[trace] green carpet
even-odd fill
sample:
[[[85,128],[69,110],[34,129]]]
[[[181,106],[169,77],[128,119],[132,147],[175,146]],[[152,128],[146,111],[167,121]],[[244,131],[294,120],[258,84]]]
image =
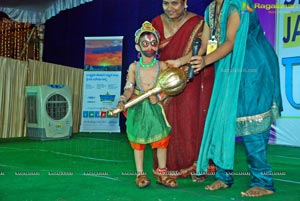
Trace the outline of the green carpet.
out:
[[[26,138],[0,139],[0,201],[143,201],[198,201],[218,201],[222,200],[239,201],[255,200],[260,201],[289,201],[300,200],[300,175],[299,171],[300,163],[300,148],[275,145],[270,145],[268,152],[269,161],[273,168],[276,194],[259,198],[249,198],[240,196],[240,192],[249,188],[250,176],[246,175],[234,176],[235,182],[231,188],[213,192],[203,190],[204,186],[212,182],[215,178],[211,175],[204,183],[194,183],[190,178],[178,179],[179,186],[175,189],[166,188],[155,183],[155,178],[151,175],[152,165],[152,151],[150,147],[146,148],[144,166],[152,182],[148,188],[138,189],[134,184],[135,175],[130,175],[135,169],[132,151],[125,134],[91,134],[82,133],[76,134],[69,140],[45,141],[34,141]],[[242,144],[237,143],[236,149],[235,172],[247,173],[247,166]]]

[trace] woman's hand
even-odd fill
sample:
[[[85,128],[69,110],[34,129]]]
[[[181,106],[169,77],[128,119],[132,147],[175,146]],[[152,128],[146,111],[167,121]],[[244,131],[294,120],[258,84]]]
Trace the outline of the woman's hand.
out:
[[[193,70],[194,68],[194,73],[196,73],[196,74],[205,67],[206,63],[205,65],[205,58],[202,56],[196,55],[198,56],[192,56],[190,61],[190,65],[191,63]]]
[[[179,59],[171,60],[166,60],[165,62],[168,66],[169,67],[175,68],[179,68],[182,64],[180,60],[180,57]]]

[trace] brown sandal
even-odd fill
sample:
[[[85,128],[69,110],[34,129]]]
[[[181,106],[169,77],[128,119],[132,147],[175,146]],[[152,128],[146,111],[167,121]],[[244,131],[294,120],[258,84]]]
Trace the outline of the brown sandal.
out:
[[[186,178],[184,177],[188,177],[190,175],[195,174],[196,170],[196,163],[193,163],[193,165],[187,168],[183,169],[180,170],[180,174],[181,172],[180,176]]]
[[[144,188],[150,185],[151,183],[151,181],[144,175],[139,175],[138,177],[137,175],[136,181],[135,179],[136,185],[140,188]]]
[[[199,176],[195,174],[191,174],[192,180],[194,182],[204,182],[208,176],[206,174],[204,175],[199,175]]]
[[[173,178],[169,177],[171,176],[166,175],[163,175],[159,176],[157,181],[155,182],[158,184],[160,184],[166,187],[174,188],[178,186],[177,181]]]
[[[168,175],[167,173],[167,169],[165,168],[163,169],[157,168],[154,175],[158,180],[155,182],[158,184],[160,184],[166,187],[174,188],[178,186],[176,179],[173,177]]]
[[[176,172],[174,171],[173,173],[172,171],[170,172],[163,173],[166,174],[171,178],[176,179],[181,175],[178,171]],[[154,177],[158,178],[158,177],[162,175],[162,173],[159,172],[155,170],[153,170],[153,173]]]
[[[189,176],[190,175],[191,175],[192,181],[195,182],[204,182],[207,177],[206,173],[205,175],[199,175],[201,176],[196,175],[196,170],[197,164],[195,163],[197,162],[193,163],[193,165],[187,168],[183,169],[180,170],[181,174],[181,177],[185,177],[184,178]]]

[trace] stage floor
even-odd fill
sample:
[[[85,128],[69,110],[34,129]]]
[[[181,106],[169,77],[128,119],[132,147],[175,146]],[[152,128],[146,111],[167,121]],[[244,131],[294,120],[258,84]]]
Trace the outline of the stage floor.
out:
[[[166,188],[155,183],[155,177],[151,174],[152,168],[152,151],[150,147],[146,148],[144,166],[152,183],[148,188],[138,189],[135,185],[135,177],[134,173],[135,169],[133,154],[125,134],[93,134],[81,133],[73,135],[71,139],[50,141],[34,141],[26,138],[0,139],[0,201],[142,201],[195,201],[199,200],[204,201],[245,201],[250,200],[263,201],[280,200],[289,201],[300,200],[300,148],[275,145],[269,145],[268,158],[273,168],[276,193],[272,195],[259,198],[249,198],[240,196],[240,192],[249,188],[250,176],[242,173],[248,174],[243,145],[237,142],[236,149],[235,171],[243,174],[234,176],[235,182],[231,188],[212,192],[204,190],[204,186],[213,182],[214,177],[210,175],[204,183],[193,183],[190,177],[178,179],[179,186],[175,189]]]

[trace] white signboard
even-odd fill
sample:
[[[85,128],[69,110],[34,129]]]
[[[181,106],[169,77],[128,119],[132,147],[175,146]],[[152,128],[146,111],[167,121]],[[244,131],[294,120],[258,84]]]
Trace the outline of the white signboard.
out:
[[[109,116],[108,110],[115,108],[120,96],[122,61],[122,36],[116,37],[85,37],[86,44],[85,47],[85,62],[83,86],[82,115],[80,130],[80,132],[120,132],[119,120],[119,116]]]

